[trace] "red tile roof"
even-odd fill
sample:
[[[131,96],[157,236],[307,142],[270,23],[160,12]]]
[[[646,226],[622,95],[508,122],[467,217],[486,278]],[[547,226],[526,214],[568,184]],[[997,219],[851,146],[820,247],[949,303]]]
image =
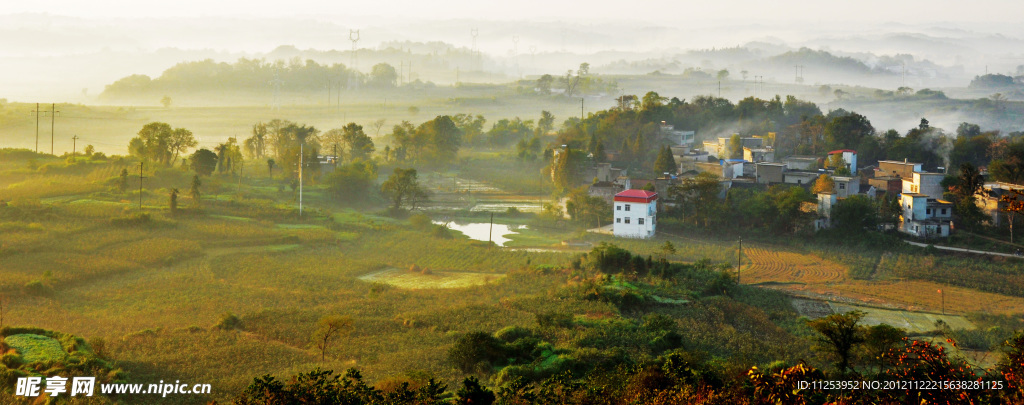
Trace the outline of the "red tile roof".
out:
[[[830,155],[840,153],[848,152],[853,153],[858,153],[854,150],[848,149],[842,149],[838,150],[835,150],[828,153]]]
[[[627,202],[631,202],[646,203],[657,199],[657,193],[650,191],[635,189],[629,189],[631,190],[626,190],[619,193],[614,196],[614,201]]]

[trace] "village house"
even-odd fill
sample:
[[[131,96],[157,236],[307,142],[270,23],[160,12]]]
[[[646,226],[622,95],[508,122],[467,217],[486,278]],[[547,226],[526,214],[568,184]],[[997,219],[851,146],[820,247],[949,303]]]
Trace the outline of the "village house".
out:
[[[782,159],[782,163],[784,163],[789,170],[813,171],[818,169],[820,158],[816,156],[794,155]]]
[[[655,234],[658,196],[656,192],[634,189],[629,189],[614,195],[614,211],[613,234],[618,237],[639,238],[652,238]]]
[[[586,169],[583,178],[589,181],[595,179],[600,182],[609,182],[613,181],[624,173],[626,170],[612,167],[611,163],[598,163]]]
[[[834,192],[838,198],[845,198],[860,193],[860,182],[858,177],[837,176],[833,176],[834,186]]]
[[[940,183],[944,175],[940,173],[911,172],[909,178],[904,177],[902,181],[903,185],[899,201],[901,208],[899,231],[923,238],[948,237],[952,228],[952,221],[953,203],[941,199],[943,190]],[[901,168],[912,167],[905,163]],[[915,167],[920,168],[920,164]]]
[[[703,142],[703,146],[705,151],[718,158],[728,158],[728,147],[731,137],[718,137],[717,140]],[[759,136],[755,136],[751,137],[740,137],[740,148],[759,148],[763,147],[764,139]]]
[[[1000,226],[1005,223],[1007,216],[1005,211],[1006,203],[999,200],[1004,195],[1014,195],[1010,190],[1016,190],[1024,192],[1024,185],[1020,185],[1002,182],[986,182],[977,195],[976,203],[991,219],[992,226]]]
[[[875,177],[868,179],[868,184],[874,187],[881,192],[887,193],[894,196],[898,194],[902,191],[902,181],[900,177],[890,175],[890,176]]]
[[[771,184],[784,182],[784,173],[787,166],[783,163],[774,163],[764,162],[755,164],[755,174],[756,182],[762,184]]]
[[[661,121],[660,129],[661,133],[661,139],[671,146],[685,146],[692,145],[695,141],[695,131],[681,131],[675,130],[673,125],[668,124],[664,121]]]
[[[922,164],[909,162],[905,159],[903,162],[895,161],[881,160],[875,172],[875,178],[886,177],[910,178],[914,172],[922,172]]]
[[[785,183],[801,185],[812,185],[822,173],[815,171],[809,171],[791,170],[783,173],[783,182]]]
[[[761,147],[759,148],[743,147],[743,159],[749,162],[757,163],[762,162],[775,162],[775,153],[773,148],[769,147]]]
[[[588,195],[594,197],[599,197],[606,201],[609,205],[613,205],[614,196],[625,189],[623,185],[610,181],[599,181],[590,185],[588,189]]]
[[[857,174],[857,153],[855,150],[845,149],[840,150],[835,150],[828,153],[828,159],[832,159],[834,155],[840,155],[846,165],[845,169],[847,169],[853,174]],[[831,169],[837,169],[836,167]]]

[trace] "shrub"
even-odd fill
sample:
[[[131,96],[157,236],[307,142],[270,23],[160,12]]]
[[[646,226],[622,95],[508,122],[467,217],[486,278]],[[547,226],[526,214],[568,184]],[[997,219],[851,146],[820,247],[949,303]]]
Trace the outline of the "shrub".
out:
[[[53,294],[53,288],[41,280],[36,280],[29,282],[25,285],[25,289],[26,293],[33,295],[40,296],[49,296]]]
[[[506,347],[502,342],[485,332],[470,332],[459,338],[448,353],[448,360],[463,372],[468,373],[478,370],[483,370],[503,361],[506,357]]]
[[[242,329],[242,322],[240,318],[230,312],[226,312],[221,315],[220,321],[214,327],[223,330],[229,330]]]

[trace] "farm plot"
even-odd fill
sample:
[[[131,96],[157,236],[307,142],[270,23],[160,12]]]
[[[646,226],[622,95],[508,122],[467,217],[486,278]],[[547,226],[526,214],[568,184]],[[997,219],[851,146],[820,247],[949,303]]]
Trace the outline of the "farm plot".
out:
[[[911,334],[923,333],[937,329],[936,322],[941,320],[954,329],[976,329],[975,325],[962,316],[956,315],[944,315],[929,313],[913,312],[883,309],[842,304],[829,301],[829,306],[832,307],[834,313],[845,313],[851,311],[859,311],[865,314],[861,322],[864,326],[872,326],[880,324],[886,324],[900,328]]]
[[[782,283],[815,284],[835,282],[843,280],[847,270],[846,266],[827,260],[815,255],[804,254],[786,251],[773,250],[757,247],[744,249],[744,254],[752,263],[742,270],[741,281],[748,284],[753,284],[769,282]]]
[[[382,283],[406,289],[439,289],[468,287],[487,284],[500,279],[502,275],[466,272],[440,271],[416,272],[394,268],[390,268],[372,273],[357,278],[363,281],[373,283]]]

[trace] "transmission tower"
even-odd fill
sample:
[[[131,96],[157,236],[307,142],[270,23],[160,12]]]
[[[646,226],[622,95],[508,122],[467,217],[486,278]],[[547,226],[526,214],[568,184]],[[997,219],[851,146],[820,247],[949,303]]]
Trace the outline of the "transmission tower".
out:
[[[356,63],[357,43],[360,38],[360,30],[350,30],[349,38],[352,43],[352,47],[350,57],[350,69],[353,75],[352,80],[349,81],[350,87],[353,87],[357,81],[355,75],[356,67]]]
[[[804,79],[803,78],[803,65],[794,65],[795,73],[795,82],[798,83],[803,83]]]
[[[481,68],[479,65],[479,51],[477,43],[477,38],[479,34],[479,30],[475,27],[471,29],[472,44],[471,53],[473,58],[476,65],[477,70],[480,70]]]
[[[521,78],[521,74],[519,62],[518,47],[519,40],[519,36],[515,35],[513,38],[514,45],[513,54],[515,60],[517,76]]]

